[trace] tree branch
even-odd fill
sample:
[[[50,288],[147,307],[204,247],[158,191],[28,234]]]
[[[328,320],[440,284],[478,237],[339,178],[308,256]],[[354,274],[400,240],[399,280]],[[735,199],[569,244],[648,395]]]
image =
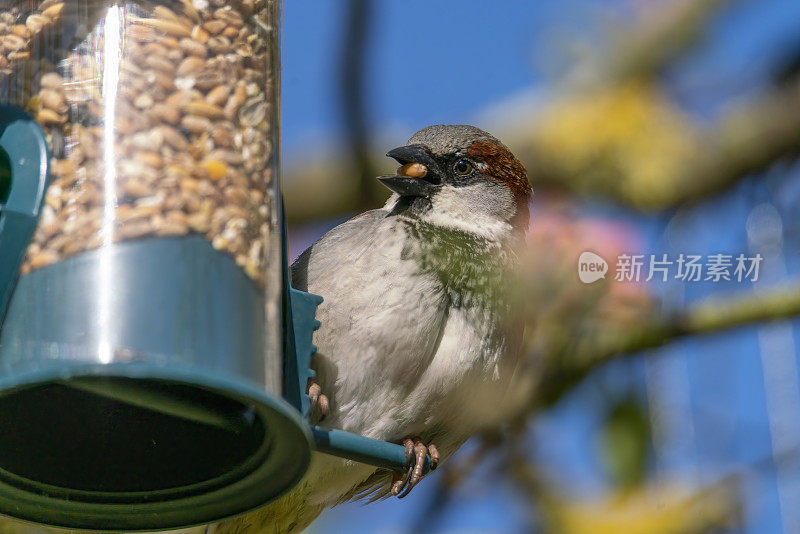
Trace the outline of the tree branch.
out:
[[[588,350],[558,356],[550,354],[541,384],[533,400],[533,407],[552,404],[565,392],[599,366],[609,361],[645,350],[659,347],[678,338],[693,335],[707,335],[754,323],[781,320],[800,315],[800,282],[786,287],[773,289],[743,296],[723,298],[714,297],[663,319],[655,319]]]
[[[666,210],[683,204],[701,201],[727,190],[741,180],[765,170],[781,159],[796,157],[800,152],[800,83],[769,90],[759,98],[730,112],[711,127],[695,132],[696,143],[687,152],[674,155],[680,161],[673,172],[660,174],[655,184],[645,176],[634,176],[625,181],[616,168],[597,163],[590,171],[576,171],[568,166],[541,164],[548,156],[537,143],[542,134],[520,133],[504,135],[502,129],[497,133],[522,160],[529,172],[529,177],[535,188],[545,187],[590,196],[600,196],[645,211]],[[293,222],[357,211],[364,208],[364,190],[374,191],[375,172],[362,170],[356,176],[348,165],[333,161],[298,169],[286,182],[288,215]],[[316,190],[332,194],[309,195]],[[377,199],[373,198],[368,206],[377,205]],[[531,117],[526,122],[536,124],[536,118]],[[369,160],[365,152],[359,156]]]
[[[644,21],[640,26],[628,31],[623,31],[616,48],[616,53],[609,70],[613,79],[639,78],[661,72],[673,61],[697,43],[704,34],[703,30],[711,17],[732,0],[689,0],[664,5],[658,13]]]
[[[665,198],[660,208],[675,206],[685,202],[701,200],[726,190],[741,179],[767,169],[778,160],[797,156],[800,152],[800,83],[771,90],[758,99],[732,112],[706,133],[703,137],[712,141],[706,149],[699,152],[697,164],[678,181],[679,188],[673,198]]]
[[[632,126],[626,138],[605,139],[594,131],[600,119],[576,125],[577,130],[570,134],[571,153],[555,148],[550,131],[540,125],[529,132],[508,139],[508,143],[529,170],[529,176],[534,186],[547,187],[588,196],[602,197],[648,212],[673,208],[683,204],[701,201],[728,189],[741,180],[765,170],[781,159],[796,157],[800,152],[800,82],[764,91],[759,97],[730,111],[709,127],[701,127],[676,109],[665,110],[666,100],[652,104],[655,109],[640,111],[650,117],[640,131]],[[612,100],[603,122],[626,119],[613,115],[614,105],[625,105],[624,94]],[[670,121],[679,126],[653,131],[660,124]],[[650,96],[635,96],[642,100],[631,105],[647,106]],[[591,94],[583,96],[583,103],[592,99]],[[549,120],[558,125],[559,114]],[[664,135],[664,147],[660,143],[659,134]],[[584,159],[571,157],[575,151]],[[659,113],[664,122],[654,120]],[[531,117],[529,124],[538,124]]]

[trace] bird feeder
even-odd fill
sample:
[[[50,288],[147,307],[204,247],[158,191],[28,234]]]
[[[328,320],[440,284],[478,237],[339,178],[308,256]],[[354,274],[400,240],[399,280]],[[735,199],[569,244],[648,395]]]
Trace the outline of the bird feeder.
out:
[[[14,0],[0,4],[0,467],[0,515],[61,527],[100,530],[156,530],[208,523],[254,509],[283,494],[302,478],[313,449],[398,470],[406,464],[404,447],[309,425],[307,395],[315,309],[322,298],[289,289],[282,207],[278,183],[280,6],[277,0],[180,0],[157,2],[141,0]]]

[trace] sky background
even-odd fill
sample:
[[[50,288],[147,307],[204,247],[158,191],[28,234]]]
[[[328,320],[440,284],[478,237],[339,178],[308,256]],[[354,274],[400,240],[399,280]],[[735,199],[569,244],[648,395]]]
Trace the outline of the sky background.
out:
[[[602,416],[593,409],[596,400],[610,391],[636,391],[659,418],[653,470],[666,481],[680,479],[699,484],[769,458],[775,447],[800,443],[800,397],[797,386],[797,321],[680,342],[629,365],[610,365],[533,424],[530,444],[575,494],[593,494],[605,485],[593,446]],[[487,128],[503,119],[511,102],[533,105],[551,92],[549,83],[568,63],[571,48],[590,49],[605,42],[602,30],[630,15],[630,3],[617,0],[507,0],[501,4],[480,0],[377,1],[369,43],[367,104],[379,151],[403,144],[414,131],[432,123],[470,123]],[[606,216],[635,221],[642,230],[648,253],[768,253],[761,288],[799,272],[798,217],[793,215],[800,193],[798,170],[788,164],[762,181],[746,181],[719,198],[657,219],[647,219],[603,206],[589,207]],[[800,46],[800,3],[796,0],[741,0],[715,18],[700,48],[668,75],[673,95],[685,108],[702,117],[713,117],[720,109],[762,87],[784,53]],[[285,168],[339,149],[341,126],[336,73],[343,23],[342,2],[315,0],[285,0],[283,23],[283,161]],[[488,472],[472,477],[433,532],[526,532],[525,504]],[[768,462],[746,478],[745,531],[751,533],[794,531],[800,527],[800,468],[791,462],[778,470]],[[368,506],[346,505],[325,513],[313,532],[386,533],[409,532],[436,487],[427,479],[406,498]],[[714,292],[753,290],[750,285],[701,283],[683,286],[665,284],[654,287],[669,303],[691,302]],[[309,231],[294,229],[292,245],[297,252],[337,221],[326,221]]]

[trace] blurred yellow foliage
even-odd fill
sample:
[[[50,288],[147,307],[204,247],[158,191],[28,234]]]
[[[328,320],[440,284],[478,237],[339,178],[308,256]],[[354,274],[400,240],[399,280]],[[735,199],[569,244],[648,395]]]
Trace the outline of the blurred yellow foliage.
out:
[[[733,491],[730,485],[719,485],[698,489],[677,485],[655,485],[587,501],[568,499],[554,503],[551,509],[552,531],[561,534],[684,534],[708,532],[735,527],[739,521],[741,503],[737,493]]]
[[[562,98],[546,108],[535,123],[532,140],[534,152],[542,173],[560,177],[562,182],[569,179],[579,190],[586,190],[602,182],[642,208],[674,196],[675,177],[681,174],[699,146],[699,134],[689,118],[663,92],[656,84],[649,81],[636,80],[574,93]]]

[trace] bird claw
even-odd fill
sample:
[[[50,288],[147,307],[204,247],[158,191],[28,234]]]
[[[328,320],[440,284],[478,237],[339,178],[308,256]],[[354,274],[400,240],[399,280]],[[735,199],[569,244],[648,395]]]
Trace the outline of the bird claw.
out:
[[[406,438],[403,443],[406,449],[407,467],[405,474],[398,473],[394,473],[391,489],[391,493],[399,498],[405,498],[423,477],[423,470],[427,454],[431,456],[431,462],[430,466],[431,470],[436,469],[440,460],[440,455],[435,445],[431,443],[425,445],[420,438]]]
[[[310,400],[310,410],[312,413],[316,409],[319,414],[318,421],[322,421],[329,413],[330,409],[328,397],[322,393],[321,387],[317,383],[313,382],[309,385],[307,394]]]

